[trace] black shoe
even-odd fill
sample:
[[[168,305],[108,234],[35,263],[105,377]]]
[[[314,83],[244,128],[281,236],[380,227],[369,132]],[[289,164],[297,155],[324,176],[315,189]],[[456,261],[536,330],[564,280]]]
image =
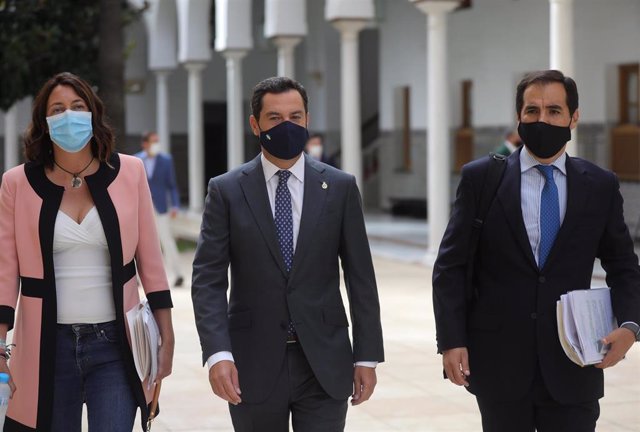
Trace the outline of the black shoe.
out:
[[[181,287],[183,285],[184,279],[182,276],[178,276],[180,277],[177,277],[174,283],[174,287]]]

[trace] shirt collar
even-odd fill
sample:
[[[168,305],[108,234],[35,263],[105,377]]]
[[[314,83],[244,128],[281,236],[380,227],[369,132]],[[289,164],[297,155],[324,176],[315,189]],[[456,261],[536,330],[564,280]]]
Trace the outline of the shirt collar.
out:
[[[265,177],[265,181],[269,182],[272,177],[278,173],[281,169],[272,163],[261,153],[261,160],[263,171]],[[302,183],[304,183],[305,162],[305,156],[303,153],[291,168],[288,169],[296,179],[298,179]]]
[[[521,174],[538,165],[542,164],[534,158],[529,151],[525,145],[523,145],[520,155]],[[550,165],[554,166],[561,172],[566,176],[566,161],[567,155],[564,151],[561,156],[551,163]]]

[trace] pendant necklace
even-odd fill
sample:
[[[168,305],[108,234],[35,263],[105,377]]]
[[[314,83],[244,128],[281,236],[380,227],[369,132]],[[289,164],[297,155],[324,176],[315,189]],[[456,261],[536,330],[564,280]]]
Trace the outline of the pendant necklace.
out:
[[[88,164],[81,170],[75,173],[68,170],[59,165],[55,160],[56,159],[53,160],[54,164],[65,172],[72,175],[71,184],[72,188],[76,189],[81,187],[83,183],[83,179],[79,177],[79,175],[89,168],[95,158],[96,157],[92,157],[92,158]]]

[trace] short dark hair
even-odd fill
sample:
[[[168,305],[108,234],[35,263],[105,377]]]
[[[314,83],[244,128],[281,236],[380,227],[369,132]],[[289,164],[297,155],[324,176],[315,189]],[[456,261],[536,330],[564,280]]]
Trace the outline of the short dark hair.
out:
[[[322,142],[324,142],[324,136],[322,133],[316,132],[311,134],[310,133],[308,140],[315,139],[313,138],[317,138]]]
[[[52,148],[53,144],[48,133],[47,114],[47,105],[51,92],[59,85],[71,87],[85,103],[92,115],[92,122],[93,136],[90,141],[93,155],[102,162],[108,162],[114,149],[115,141],[114,133],[107,121],[103,103],[89,84],[78,76],[68,72],[62,72],[49,79],[40,90],[34,100],[32,110],[32,119],[25,133],[24,139],[25,151],[25,157],[27,161],[43,164],[49,168],[53,166],[53,155]]]
[[[251,108],[253,116],[258,120],[262,109],[262,100],[265,94],[270,93],[277,94],[284,93],[291,90],[296,90],[302,97],[304,105],[305,113],[308,113],[308,97],[305,89],[299,82],[287,77],[271,77],[259,82],[253,89],[251,101]]]
[[[142,134],[142,142],[149,142],[151,138],[153,135],[157,135],[157,132],[153,131],[147,131]]]
[[[576,82],[571,78],[564,75],[561,71],[555,70],[543,70],[529,73],[521,80],[517,87],[516,100],[516,112],[519,120],[524,101],[524,93],[527,88],[534,84],[541,84],[545,85],[551,83],[557,82],[564,86],[566,93],[566,102],[571,116],[577,110],[579,100]]]

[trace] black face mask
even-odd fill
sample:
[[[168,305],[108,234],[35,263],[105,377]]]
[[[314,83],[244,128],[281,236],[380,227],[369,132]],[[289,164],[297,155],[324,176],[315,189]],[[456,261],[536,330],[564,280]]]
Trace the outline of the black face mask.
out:
[[[268,153],[279,159],[289,160],[295,158],[302,152],[309,137],[308,130],[304,127],[298,125],[289,121],[284,121],[276,126],[266,131],[261,131],[259,139],[262,146],[266,149]]]
[[[570,122],[569,126],[565,127],[552,125],[542,122],[536,122],[526,123],[520,122],[518,126],[518,133],[527,149],[534,155],[541,159],[546,159],[556,155],[571,138]]]

